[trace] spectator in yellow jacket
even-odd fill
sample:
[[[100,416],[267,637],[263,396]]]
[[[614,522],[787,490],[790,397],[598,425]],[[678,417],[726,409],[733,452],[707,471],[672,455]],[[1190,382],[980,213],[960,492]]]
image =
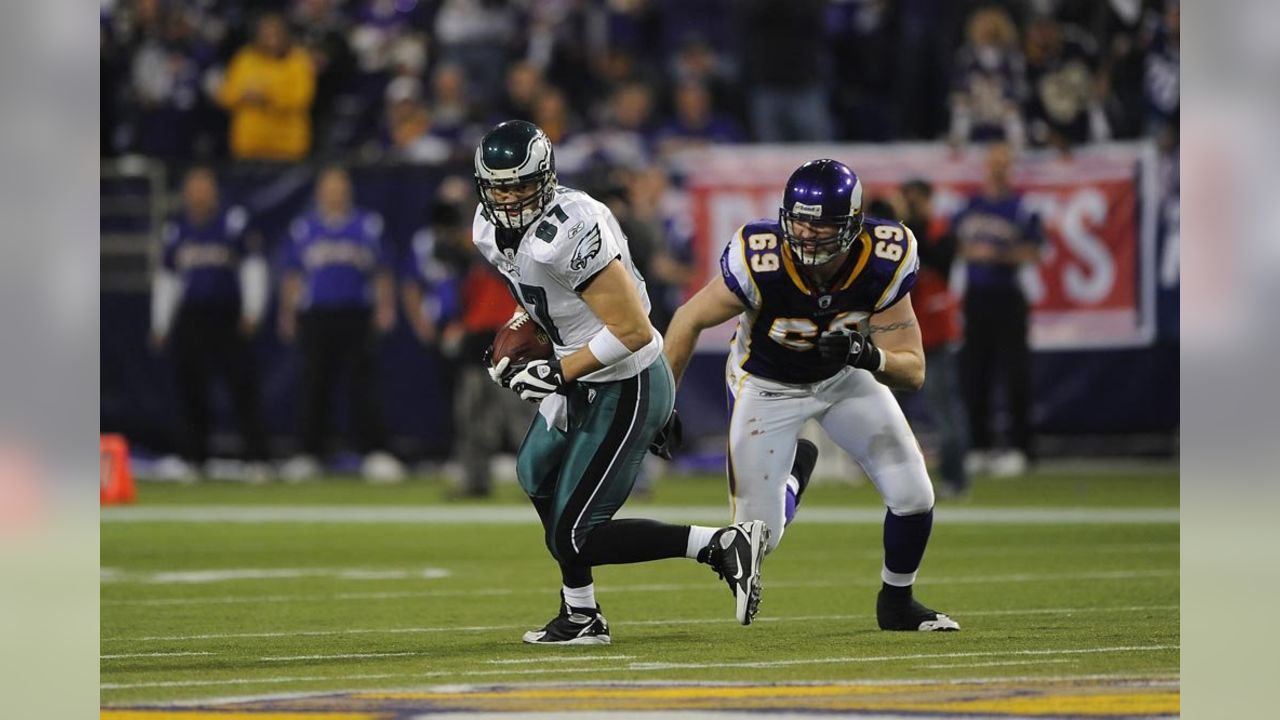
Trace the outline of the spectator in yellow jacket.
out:
[[[314,99],[315,71],[305,50],[291,45],[287,26],[282,16],[273,14],[262,17],[257,25],[254,42],[238,51],[231,61],[218,100],[231,114],[230,143],[232,155],[237,159],[286,161],[303,159],[308,154],[311,142],[310,107]]]

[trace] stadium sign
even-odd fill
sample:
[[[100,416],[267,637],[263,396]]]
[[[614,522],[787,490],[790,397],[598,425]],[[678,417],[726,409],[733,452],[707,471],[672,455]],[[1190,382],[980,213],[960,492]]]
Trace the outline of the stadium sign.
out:
[[[1014,183],[1043,222],[1048,241],[1043,262],[1023,270],[1021,280],[1033,307],[1031,335],[1033,347],[1040,350],[1100,349],[1146,347],[1154,341],[1156,325],[1156,152],[1150,143],[1109,143],[1082,149],[1067,158],[1053,151],[1022,156],[1014,172]],[[830,156],[852,166],[867,187],[864,206],[873,199],[889,197],[904,181],[923,177],[935,186],[934,212],[949,219],[982,187],[984,162],[980,149],[959,153],[941,144],[892,144],[888,145],[823,145],[723,146],[687,152],[678,157],[690,195],[695,254],[700,280],[689,289],[691,293],[718,267],[718,257],[728,239],[746,220],[777,215],[781,190],[789,174],[805,160]],[[699,348],[721,350],[731,328],[727,325],[714,334],[705,332]],[[953,286],[961,290],[963,268],[957,266]]]

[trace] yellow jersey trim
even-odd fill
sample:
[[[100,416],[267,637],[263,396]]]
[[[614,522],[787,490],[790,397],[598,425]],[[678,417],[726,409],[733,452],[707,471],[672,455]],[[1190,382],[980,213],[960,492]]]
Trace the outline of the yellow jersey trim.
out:
[[[745,229],[745,225],[740,227],[737,233],[736,238],[739,244],[744,268],[753,288],[758,303],[763,303],[763,297],[754,276],[754,272],[748,258],[746,244],[743,235]]]
[[[839,288],[842,291],[848,289],[865,268],[870,256],[872,245],[871,240],[864,228],[859,235],[859,240],[863,241],[861,253],[858,260],[849,276]]]
[[[789,244],[784,242],[782,245],[782,254],[783,265],[788,275],[797,288],[807,295],[812,295],[811,291],[800,276],[795,267],[791,255]]]
[[[752,285],[758,305],[763,305],[763,296],[755,279],[754,272],[749,261],[745,240],[743,234],[745,230],[745,224],[737,233],[737,240],[740,247],[744,268]],[[743,368],[750,357],[752,340],[751,333],[754,317],[751,322],[746,323],[746,333],[743,341],[744,347],[743,358],[738,365]],[[738,326],[735,332],[735,342],[737,333],[743,331],[744,324],[739,315]],[[746,313],[755,314],[758,308],[748,307]]]

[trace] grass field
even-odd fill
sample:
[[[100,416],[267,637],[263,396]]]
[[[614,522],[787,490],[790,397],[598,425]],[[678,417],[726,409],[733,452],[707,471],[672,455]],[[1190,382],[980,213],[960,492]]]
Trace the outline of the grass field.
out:
[[[552,648],[523,646],[519,634],[546,621],[557,609],[558,575],[542,544],[536,520],[513,486],[484,503],[448,503],[439,480],[378,489],[339,479],[304,486],[142,485],[137,507],[104,509],[102,526],[101,695],[106,717],[208,717],[174,710],[123,711],[190,701],[209,711],[216,699],[279,696],[275,701],[215,706],[276,713],[305,709],[335,713],[308,717],[407,717],[426,709],[671,708],[731,707],[1032,715],[1176,714],[1179,661],[1179,539],[1176,471],[1044,473],[1019,481],[980,481],[971,499],[940,503],[934,534],[916,591],[923,600],[958,619],[964,631],[950,634],[889,634],[876,631],[873,613],[881,559],[878,499],[870,488],[815,487],[764,570],[765,593],[758,623],[744,629],[733,621],[730,593],[708,568],[683,560],[597,569],[595,583],[615,641],[610,647]],[[629,513],[721,525],[727,513],[722,479],[702,477],[661,482],[654,500],[628,504]],[[421,689],[460,685],[489,687],[480,694]],[[318,700],[297,693],[329,693]]]

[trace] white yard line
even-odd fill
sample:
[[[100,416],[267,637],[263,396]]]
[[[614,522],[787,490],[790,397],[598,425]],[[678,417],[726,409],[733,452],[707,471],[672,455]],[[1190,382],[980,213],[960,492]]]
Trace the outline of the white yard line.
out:
[[[99,686],[101,690],[116,690],[142,688],[221,686],[272,684],[329,680],[350,680],[383,679],[407,677],[403,674],[369,674],[365,675],[272,677],[252,679],[248,678],[237,678],[217,680],[152,681],[133,683],[104,683]]]
[[[359,601],[441,597],[536,595],[555,592],[555,588],[490,588],[474,590],[457,589],[281,595],[257,595],[163,598],[102,599],[101,605],[150,606],[292,602],[309,602]],[[1161,570],[1120,570],[1077,573],[1031,573],[1000,575],[981,575],[929,578],[923,581],[924,585],[987,584],[1092,580],[1097,581],[1153,578],[1177,576],[1180,571],[1175,569]],[[607,587],[600,590],[603,594],[618,593],[711,591],[722,592],[720,584],[708,582],[692,584],[653,584]],[[879,578],[823,581],[775,582],[766,583],[768,588],[879,587]]]
[[[267,662],[281,662],[311,660],[353,659],[374,658],[401,657],[415,656],[420,657],[429,655],[429,653],[415,652],[391,652],[387,653],[361,653],[329,654],[261,657],[258,661]]]
[[[202,652],[193,651],[191,652],[162,652],[140,653],[106,654],[100,655],[100,659],[105,660],[136,658],[169,657],[194,656],[211,656],[217,654],[213,652],[202,651]]]
[[[548,662],[564,662],[606,660],[616,660],[633,659],[637,656],[627,655],[586,655],[582,656],[546,656],[531,658],[499,659],[485,661],[489,664],[505,665],[512,664],[530,664]]]
[[[301,676],[251,679],[237,678],[222,680],[156,681],[129,683],[107,683],[99,685],[101,690],[118,690],[143,688],[270,684],[335,680],[444,677],[520,676],[553,673],[640,672],[671,670],[724,668],[743,668],[764,669],[799,665],[850,664],[926,659],[981,657],[1045,656],[1062,655],[1150,651],[1178,649],[1179,645],[1147,645],[1011,651],[964,652],[801,659],[770,661],[726,663],[632,663],[614,666],[568,667],[526,669],[505,669],[478,671],[435,671],[406,674],[353,675],[337,676]]]
[[[101,508],[101,523],[126,523],[149,522],[260,524],[267,523],[388,524],[534,524],[538,519],[532,507],[513,505],[460,507],[426,506],[271,506],[200,505],[196,506],[116,506]],[[1018,507],[1000,508],[968,508],[942,507],[935,510],[939,524],[1174,524],[1179,522],[1179,509],[1163,507],[1108,508],[1073,507],[1061,508]],[[660,521],[677,522],[721,523],[727,520],[729,510],[723,505],[701,506],[654,506],[625,508],[617,517],[636,517],[635,513]],[[812,507],[803,509],[800,518],[804,523],[845,524],[882,524],[884,508],[864,507]]]
[[[223,568],[192,570],[165,570],[159,571],[129,570],[108,567],[100,569],[100,584],[126,583],[164,585],[206,584],[245,580],[291,580],[303,578],[323,578],[347,581],[363,581],[417,579],[441,579],[451,576],[450,570],[434,567],[404,568],[348,567]]]
[[[979,667],[1014,666],[1065,663],[1074,663],[1079,661],[1072,658],[1063,658],[1059,659],[1035,659],[1007,661],[1001,661],[974,663],[950,664],[929,664],[917,666],[922,669],[974,668]]]
[[[486,626],[450,626],[354,629],[278,632],[231,633],[212,634],[103,638],[103,642],[179,641],[212,640],[243,638],[270,638],[304,636],[308,637],[374,634],[422,634],[444,632],[486,632],[529,628],[528,623]],[[1071,614],[1081,612],[1141,612],[1179,609],[1178,605],[1148,605],[1144,606],[1012,609],[977,611],[954,610],[954,616],[962,621],[965,617],[1013,615]],[[802,622],[851,620],[871,617],[870,613],[852,614],[770,617],[758,617],[754,622]],[[729,617],[648,620],[633,620],[625,623],[630,626],[720,624],[733,622]]]

